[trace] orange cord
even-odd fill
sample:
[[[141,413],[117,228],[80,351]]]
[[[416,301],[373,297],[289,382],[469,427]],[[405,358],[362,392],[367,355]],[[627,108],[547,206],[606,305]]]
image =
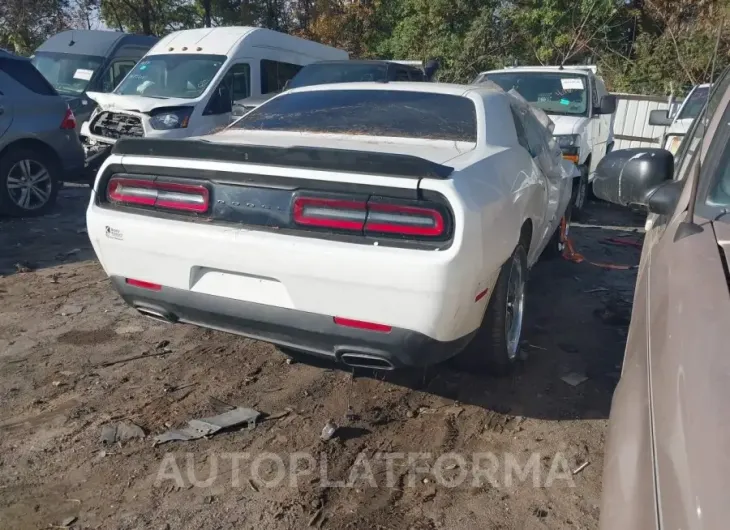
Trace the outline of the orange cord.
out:
[[[580,263],[585,262],[595,266],[607,269],[620,270],[629,270],[637,268],[637,265],[625,265],[605,263],[595,262],[588,260],[581,254],[575,250],[573,243],[566,233],[567,231],[567,225],[565,217],[561,218],[560,231],[560,240],[563,245],[563,252],[562,257],[568,261],[575,263]]]

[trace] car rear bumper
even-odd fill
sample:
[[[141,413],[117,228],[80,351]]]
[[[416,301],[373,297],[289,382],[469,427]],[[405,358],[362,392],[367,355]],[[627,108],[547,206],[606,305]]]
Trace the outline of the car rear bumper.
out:
[[[291,309],[194,292],[164,286],[158,291],[130,285],[121,276],[111,276],[112,283],[126,302],[144,314],[172,322],[182,322],[241,335],[336,361],[388,369],[403,367],[432,365],[452,357],[458,353],[469,343],[475,331],[454,341],[441,342],[418,332],[392,327],[387,332],[353,328],[336,324],[333,317]]]

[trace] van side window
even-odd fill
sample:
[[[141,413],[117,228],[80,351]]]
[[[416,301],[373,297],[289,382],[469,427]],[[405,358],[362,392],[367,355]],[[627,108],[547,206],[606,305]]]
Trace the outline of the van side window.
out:
[[[591,90],[592,107],[595,108],[599,107],[600,103],[600,101],[597,90],[596,85],[596,80],[591,78],[589,81],[590,82]]]
[[[238,101],[249,97],[251,93],[250,90],[250,65],[246,63],[242,63],[233,65],[224,78],[229,84],[232,97],[232,101]]]
[[[134,67],[137,61],[129,59],[116,60],[110,65],[103,78],[102,87],[103,92],[107,93],[112,91]]]
[[[293,78],[301,69],[303,65],[267,60],[261,60],[261,95],[282,90],[287,81]]]

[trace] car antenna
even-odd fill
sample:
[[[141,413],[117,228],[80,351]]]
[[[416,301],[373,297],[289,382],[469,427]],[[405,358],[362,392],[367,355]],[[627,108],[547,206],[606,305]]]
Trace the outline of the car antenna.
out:
[[[698,159],[693,172],[694,180],[693,180],[686,220],[681,223],[677,228],[674,240],[677,241],[692,235],[703,232],[703,228],[695,223],[695,213],[699,184],[702,165],[702,150],[705,140],[707,132],[706,112],[709,106],[709,102],[712,98],[712,91],[711,89],[701,111],[698,115],[698,119],[702,119],[705,123],[698,122],[698,126],[704,127],[700,141],[698,144]],[[724,16],[719,26],[712,58],[712,65],[710,77],[710,83],[714,83],[716,63],[721,35],[724,27],[725,19]]]
[[[76,44],[75,43],[74,37],[75,33],[73,29],[71,32],[71,38],[69,42],[68,46],[72,46]]]

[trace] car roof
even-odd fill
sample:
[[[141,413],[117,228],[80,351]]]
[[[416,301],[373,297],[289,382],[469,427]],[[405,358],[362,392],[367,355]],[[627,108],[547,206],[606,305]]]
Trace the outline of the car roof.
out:
[[[126,44],[151,46],[158,41],[157,37],[102,30],[67,30],[59,33],[51,37],[37,48],[35,52],[69,53],[73,54],[105,57],[111,54],[122,41]]]
[[[587,75],[594,74],[593,67],[587,66],[566,66],[562,68],[559,66],[526,66],[522,67],[515,67],[499,69],[481,72],[479,75],[499,73],[532,72],[548,72],[572,74]]]
[[[505,93],[498,87],[475,85],[468,85],[445,83],[401,82],[353,82],[351,83],[322,84],[290,89],[287,93],[314,91],[355,90],[406,91],[424,92],[464,96],[468,93],[476,93],[480,94],[491,93]]]

